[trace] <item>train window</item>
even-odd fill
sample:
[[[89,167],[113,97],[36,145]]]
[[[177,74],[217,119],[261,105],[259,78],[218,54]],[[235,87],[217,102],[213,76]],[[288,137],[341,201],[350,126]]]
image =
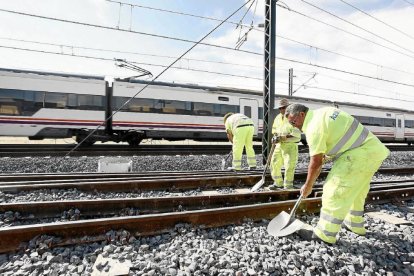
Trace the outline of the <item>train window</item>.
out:
[[[41,108],[43,107],[43,96],[44,92],[36,91],[21,90],[9,89],[0,89],[0,114],[9,115],[16,115],[31,116]]]
[[[60,93],[56,93],[46,92],[45,99],[45,107],[48,108],[56,108],[63,109],[66,107],[67,99],[67,94]]]
[[[219,104],[215,104],[196,102],[182,101],[151,99],[135,98],[130,101],[127,106],[122,108],[122,111],[127,112],[140,112],[157,113],[178,114],[187,115],[210,116],[224,116],[226,113],[231,112],[235,113],[239,112],[239,106]],[[113,105],[113,109],[118,109],[130,98],[122,97],[114,97]]]
[[[414,120],[405,120],[405,128],[414,128]]]
[[[227,97],[220,96],[218,97],[219,101],[229,101],[229,98]]]
[[[244,115],[248,116],[249,118],[253,117],[251,115],[252,112],[250,111],[252,111],[251,106],[244,106]]]
[[[219,115],[223,116],[228,113],[230,112],[237,113],[239,112],[239,106],[231,105],[223,105],[225,104],[221,105],[220,104],[221,114]]]
[[[263,119],[263,109],[264,108],[260,107],[258,109],[258,117],[259,119]]]
[[[195,115],[204,116],[212,116],[214,112],[213,104],[207,103],[195,102],[194,105],[194,113]]]
[[[398,126],[396,127],[401,128],[402,124],[401,126],[401,119],[396,120],[398,121]]]
[[[77,96],[76,94],[68,94],[68,102],[67,104],[68,108],[74,108],[76,109],[78,105],[78,101]]]
[[[393,119],[383,119],[384,121],[384,126],[387,127],[395,127],[396,123],[395,125],[395,120]]]
[[[163,113],[186,114],[186,102],[182,101],[165,101],[163,111]]]
[[[92,95],[77,95],[78,103],[77,109],[84,110],[105,110],[104,106],[105,98],[104,96]],[[68,107],[69,105],[69,98],[71,97],[68,97]]]

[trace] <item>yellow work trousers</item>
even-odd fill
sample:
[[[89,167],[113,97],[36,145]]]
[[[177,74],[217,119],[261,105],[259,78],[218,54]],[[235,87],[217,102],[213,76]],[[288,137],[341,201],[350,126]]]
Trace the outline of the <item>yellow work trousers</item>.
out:
[[[370,188],[370,182],[373,175],[379,168],[384,159],[389,155],[389,151],[382,145],[377,147],[374,143],[372,147],[364,146],[351,150],[343,154],[335,161],[323,187],[322,204],[320,215],[320,219],[317,225],[314,229],[314,233],[325,242],[332,243],[336,243],[336,236],[340,229],[343,222],[353,232],[360,235],[365,235],[366,231],[364,225],[364,220],[363,215],[365,200]]]
[[[256,160],[255,153],[253,147],[253,142],[254,126],[244,126],[235,129],[233,133],[233,144],[232,148],[233,152],[233,160],[232,165],[235,170],[241,170],[242,160],[243,149],[246,148],[247,160],[249,167],[256,167]]]
[[[276,185],[280,187],[291,188],[293,187],[294,175],[298,159],[298,143],[287,142],[285,143],[277,143],[273,155],[271,159],[271,175]],[[285,169],[285,174],[283,179],[281,171],[283,165]]]

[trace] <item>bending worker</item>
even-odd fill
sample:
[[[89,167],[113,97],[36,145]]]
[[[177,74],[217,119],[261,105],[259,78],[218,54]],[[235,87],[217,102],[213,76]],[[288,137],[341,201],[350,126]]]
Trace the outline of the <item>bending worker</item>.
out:
[[[293,189],[293,184],[295,169],[298,159],[298,143],[301,137],[301,132],[290,124],[284,115],[286,109],[289,104],[288,99],[282,98],[279,102],[278,108],[280,112],[276,117],[273,124],[272,131],[273,137],[279,137],[278,142],[275,146],[274,152],[271,159],[271,174],[274,184],[269,186],[269,189],[273,190],[278,188]],[[283,179],[281,171],[283,164],[285,169],[285,174]],[[274,138],[272,142],[277,142]]]
[[[291,124],[304,132],[309,146],[310,160],[306,182],[301,189],[302,197],[307,197],[312,191],[313,186],[319,175],[325,159],[330,159],[334,162],[323,187],[322,204],[319,221],[316,227],[312,229],[302,229],[297,232],[303,238],[309,240],[320,240],[332,244],[336,242],[336,236],[340,229],[342,224],[349,230],[359,235],[365,235],[364,220],[363,215],[365,199],[369,191],[371,178],[389,154],[389,150],[380,142],[378,138],[348,113],[333,107],[327,107],[314,110],[309,110],[306,106],[299,104],[291,104],[286,111],[286,116]]]
[[[241,170],[242,160],[242,155],[244,147],[246,148],[247,161],[250,169],[256,169],[256,159],[255,154],[253,146],[254,123],[250,118],[245,115],[238,113],[227,113],[224,117],[224,123],[228,139],[232,143],[232,147],[233,157],[232,166],[228,169],[237,171]]]

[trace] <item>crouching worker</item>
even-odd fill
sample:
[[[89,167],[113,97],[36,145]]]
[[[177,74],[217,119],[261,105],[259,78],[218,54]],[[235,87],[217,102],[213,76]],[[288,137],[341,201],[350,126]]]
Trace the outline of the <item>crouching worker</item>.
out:
[[[237,171],[241,170],[243,149],[246,148],[247,161],[250,169],[256,169],[256,159],[255,154],[253,146],[254,123],[250,118],[245,115],[237,113],[227,113],[224,117],[224,123],[228,139],[232,144],[232,149],[233,157],[232,166],[228,169]]]
[[[272,131],[273,136],[272,143],[276,143],[274,151],[271,160],[271,174],[274,184],[269,186],[269,189],[274,190],[278,188],[293,189],[294,174],[298,159],[298,143],[301,137],[301,132],[290,124],[284,114],[289,102],[287,99],[283,98],[279,102],[278,108],[280,113],[276,117],[273,124]],[[283,165],[285,169],[284,179],[282,176],[281,170]]]
[[[334,162],[323,187],[322,204],[319,221],[316,227],[312,229],[302,229],[297,232],[301,237],[308,240],[319,239],[327,243],[332,244],[336,242],[336,236],[340,229],[342,224],[349,230],[359,235],[366,235],[363,216],[365,200],[370,188],[370,182],[372,177],[389,154],[389,150],[380,142],[378,138],[349,114],[336,108],[330,107],[321,108],[316,110],[309,110],[306,106],[299,104],[291,104],[286,110],[286,116],[291,124],[304,132],[309,146],[310,160],[306,182],[301,189],[302,196],[306,197],[311,193],[314,184],[320,173],[324,158],[330,159]]]

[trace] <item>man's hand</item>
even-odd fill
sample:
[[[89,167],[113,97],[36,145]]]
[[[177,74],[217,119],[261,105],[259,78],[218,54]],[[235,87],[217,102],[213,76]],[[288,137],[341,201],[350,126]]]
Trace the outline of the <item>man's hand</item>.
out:
[[[233,144],[233,134],[229,131],[227,131],[227,136],[229,141]]]
[[[312,187],[313,189],[312,185],[308,185],[306,184],[302,186],[300,191],[301,191],[302,196],[303,194],[303,198],[307,198],[311,193],[312,191]]]
[[[280,136],[275,136],[277,135],[273,136],[271,140],[272,144],[275,144],[279,142],[280,140]]]

